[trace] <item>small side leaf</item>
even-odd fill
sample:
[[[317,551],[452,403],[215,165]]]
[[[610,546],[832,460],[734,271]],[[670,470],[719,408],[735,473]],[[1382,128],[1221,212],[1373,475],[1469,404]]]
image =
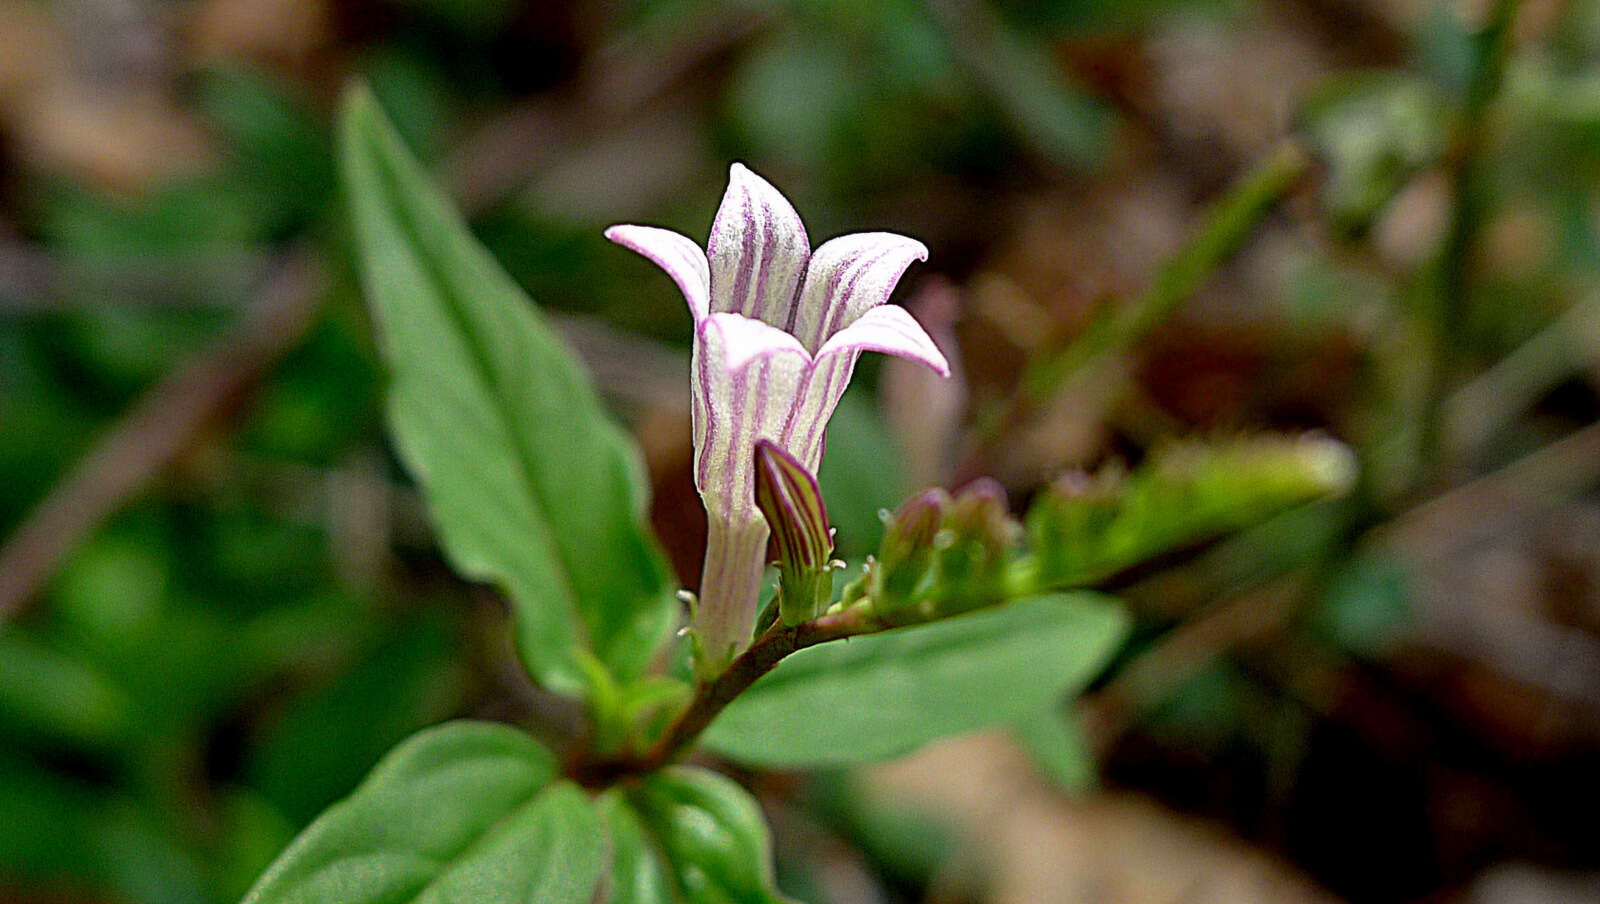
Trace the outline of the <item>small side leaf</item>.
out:
[[[586,904],[594,893],[603,864],[599,818],[585,794],[572,783],[558,780],[556,758],[525,734],[504,725],[458,721],[421,732],[392,751],[350,797],[326,811],[285,850],[244,898],[244,904],[376,904],[401,901],[435,904],[458,901],[570,902]]]
[[[714,772],[694,767],[673,767],[654,774],[624,796],[616,791],[601,799],[601,807],[610,831],[612,854],[610,901],[614,904],[654,904],[658,902],[777,904],[787,901],[774,886],[770,835],[758,804],[735,782]]]
[[[573,651],[587,647],[624,682],[640,674],[670,627],[670,573],[644,522],[645,481],[634,444],[607,416],[581,366],[514,283],[475,240],[456,211],[428,179],[365,90],[349,94],[341,116],[341,165],[350,200],[365,289],[381,332],[390,373],[389,419],[399,453],[423,490],[447,554],[463,576],[496,584],[509,596],[516,613],[518,648],[536,678],[551,689],[577,693],[585,684]]]
[[[794,767],[840,765],[884,759],[904,753],[936,738],[1016,719],[1039,710],[1090,681],[1116,651],[1128,630],[1125,612],[1116,601],[1090,592],[1033,597],[928,624],[809,647],[787,658],[732,703],[709,727],[703,743],[722,754],[750,763]]]

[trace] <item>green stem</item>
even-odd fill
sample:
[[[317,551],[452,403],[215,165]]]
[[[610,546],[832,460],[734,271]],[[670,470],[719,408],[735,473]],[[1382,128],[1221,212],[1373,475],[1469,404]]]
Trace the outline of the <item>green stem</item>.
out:
[[[699,684],[689,705],[648,750],[640,754],[578,764],[570,770],[575,778],[586,785],[597,787],[613,783],[624,776],[648,773],[671,763],[683,755],[694,741],[723,709],[788,655],[810,646],[847,637],[875,633],[894,626],[858,607],[824,615],[792,627],[775,622],[714,679]]]
[[[1030,403],[1046,401],[1066,380],[1093,362],[1128,349],[1201,288],[1214,272],[1238,251],[1264,218],[1300,179],[1310,165],[1310,157],[1298,143],[1287,140],[1233,186],[1227,195],[1210,209],[1199,229],[1138,298],[1112,315],[1098,319],[1086,333],[1060,353],[1030,366],[1023,379]]]
[[[1439,257],[1436,290],[1430,310],[1433,345],[1430,356],[1428,385],[1418,446],[1418,479],[1438,458],[1443,436],[1445,402],[1470,311],[1470,266],[1473,247],[1483,219],[1484,206],[1480,183],[1487,111],[1502,82],[1507,42],[1518,0],[1496,0],[1483,27],[1473,36],[1473,53],[1465,103],[1460,115],[1454,167],[1452,174],[1453,212]]]
[[[1310,169],[1311,159],[1300,143],[1287,139],[1232,187],[1226,195],[1210,208],[1199,228],[1173,259],[1164,266],[1144,292],[1129,303],[1093,321],[1081,336],[1061,350],[1035,359],[1023,372],[1020,391],[1004,412],[980,428],[980,448],[985,448],[1017,424],[1032,410],[1047,401],[1094,364],[1127,350],[1203,286],[1210,276],[1242,247],[1254,230]]]

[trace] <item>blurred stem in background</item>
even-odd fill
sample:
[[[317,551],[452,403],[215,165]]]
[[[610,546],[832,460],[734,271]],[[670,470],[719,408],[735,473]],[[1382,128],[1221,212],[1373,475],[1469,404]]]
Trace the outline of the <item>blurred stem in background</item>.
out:
[[[973,450],[957,473],[956,484],[977,476],[988,463],[994,444],[1058,394],[1068,391],[1104,362],[1128,351],[1153,328],[1166,320],[1240,250],[1278,203],[1302,181],[1312,165],[1312,158],[1296,139],[1285,139],[1216,202],[1180,250],[1162,267],[1143,293],[1123,304],[1103,306],[1083,333],[1056,351],[1047,350],[1025,364],[1018,389],[997,412],[981,418],[974,430]]]
[[[1445,417],[1445,403],[1452,382],[1456,379],[1468,321],[1473,312],[1472,281],[1473,248],[1486,212],[1481,182],[1488,113],[1503,79],[1512,22],[1518,5],[1517,0],[1495,0],[1485,22],[1472,38],[1472,53],[1463,107],[1456,126],[1457,141],[1451,175],[1453,206],[1435,281],[1436,291],[1430,303],[1432,350],[1413,486],[1437,480]]]

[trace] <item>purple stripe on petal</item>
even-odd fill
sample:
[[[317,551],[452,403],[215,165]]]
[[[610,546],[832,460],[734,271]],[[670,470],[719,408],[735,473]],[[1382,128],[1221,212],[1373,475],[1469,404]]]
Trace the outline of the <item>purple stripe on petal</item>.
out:
[[[712,240],[708,242],[711,274],[711,311],[738,313],[777,325],[784,324],[811,252],[803,224],[787,200],[770,184],[738,163],[730,167],[729,183],[712,226]]]
[[[720,482],[730,483],[735,470],[737,451],[745,432],[744,422],[748,414],[749,380],[750,368],[746,367],[734,374],[729,384],[729,398],[732,408],[730,415],[728,443]],[[737,488],[731,488],[730,492],[737,493]],[[733,500],[729,499],[731,509]]]
[[[849,356],[834,355],[824,362],[819,362],[819,367],[826,366],[826,373],[821,376],[820,400],[815,415],[796,423],[795,427],[800,434],[793,438],[797,458],[814,470],[820,465],[820,438],[848,382],[849,367],[854,361],[845,359]]]
[[[807,347],[814,350],[820,346],[830,332],[828,323],[842,300],[841,286],[845,278],[860,261],[864,251],[849,258],[847,262],[843,262],[830,273],[821,303],[823,305]]]
[[[774,227],[776,220],[772,210],[763,202],[764,223],[768,226],[762,232],[764,237],[760,262],[753,294],[749,316],[771,323],[772,319],[767,309],[767,287],[778,243],[778,232]]]
[[[845,355],[837,357],[823,394],[823,414],[813,435],[812,451],[816,459],[820,462],[824,446],[827,424],[849,384],[858,355]]]
[[[863,313],[885,302],[910,262],[927,257],[926,247],[913,239],[891,233],[876,232],[846,235],[828,241],[819,248],[808,266],[798,312],[794,319],[796,334],[804,337],[808,349],[814,352],[835,332],[847,326]]]
[[[859,258],[840,297],[832,302],[832,314],[826,330],[818,339],[820,345],[846,325],[846,318],[852,314],[853,302],[860,280],[884,259],[894,253],[894,248],[881,250],[869,257]]]
[[[765,323],[730,313],[711,314],[696,335],[696,379],[705,401],[706,433],[696,437],[696,484],[716,517],[737,517],[755,514],[749,484],[751,445],[757,436],[775,433],[788,414],[801,376],[810,366],[810,358],[793,337]]]
[[[735,265],[733,286],[727,301],[727,310],[748,316],[748,308],[750,304],[750,282],[752,274],[758,265],[756,242],[758,227],[753,210],[753,198],[746,192],[741,197],[743,226],[739,256]]]
[[[755,434],[759,431],[766,403],[769,362],[765,360],[753,362],[739,375],[737,388],[733,391],[735,408],[739,418],[735,425],[724,461],[724,476],[729,478],[742,473],[743,467],[747,463],[742,460],[750,454]],[[753,390],[750,385],[749,375],[752,370],[756,371]],[[733,488],[733,492],[743,494],[745,490],[741,479],[740,486]],[[750,417],[752,423],[749,428],[744,428],[743,423],[746,416]]]
[[[708,361],[709,356],[702,347],[698,356],[698,394],[703,401],[704,434],[695,436],[697,457],[696,466],[696,486],[703,490],[707,485],[709,450],[714,447],[718,426],[722,423],[721,412],[716,412],[711,395],[711,366]]]
[[[787,451],[789,447],[797,419],[804,410],[809,399],[812,386],[814,382],[815,365],[803,376],[800,387],[793,401],[780,434],[778,445]]]

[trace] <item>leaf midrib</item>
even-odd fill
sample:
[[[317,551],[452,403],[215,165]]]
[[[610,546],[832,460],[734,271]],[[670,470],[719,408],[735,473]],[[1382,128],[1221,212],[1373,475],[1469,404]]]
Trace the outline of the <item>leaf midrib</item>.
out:
[[[464,307],[431,250],[417,240],[420,232],[407,204],[384,203],[384,208],[392,214],[400,231],[410,242],[414,258],[437,290],[448,316],[463,339],[478,375],[494,400],[504,402],[506,397],[488,353],[465,312]],[[580,643],[589,649],[594,649],[591,627],[584,617],[570,565],[545,512],[546,503],[534,480],[535,468],[512,420],[502,404],[492,405],[497,420],[503,428],[525,490],[532,503],[532,513],[549,542],[557,579],[564,590],[563,601]],[[401,176],[388,154],[380,153],[368,157],[374,160],[376,173],[385,185],[384,200],[407,197]],[[470,234],[470,229],[463,218],[454,224]],[[529,600],[526,605],[538,605],[541,601]],[[446,209],[446,216],[454,215]]]
[[[404,899],[403,904],[417,904],[426,893],[454,873],[454,867],[446,868],[467,858],[475,851],[500,837],[514,817],[518,816],[539,803],[541,797],[559,787],[563,782],[559,780],[549,781],[532,791],[525,799],[509,808],[503,815],[488,827],[480,835],[447,859],[438,861],[442,867],[433,878],[427,881],[409,897]]]

